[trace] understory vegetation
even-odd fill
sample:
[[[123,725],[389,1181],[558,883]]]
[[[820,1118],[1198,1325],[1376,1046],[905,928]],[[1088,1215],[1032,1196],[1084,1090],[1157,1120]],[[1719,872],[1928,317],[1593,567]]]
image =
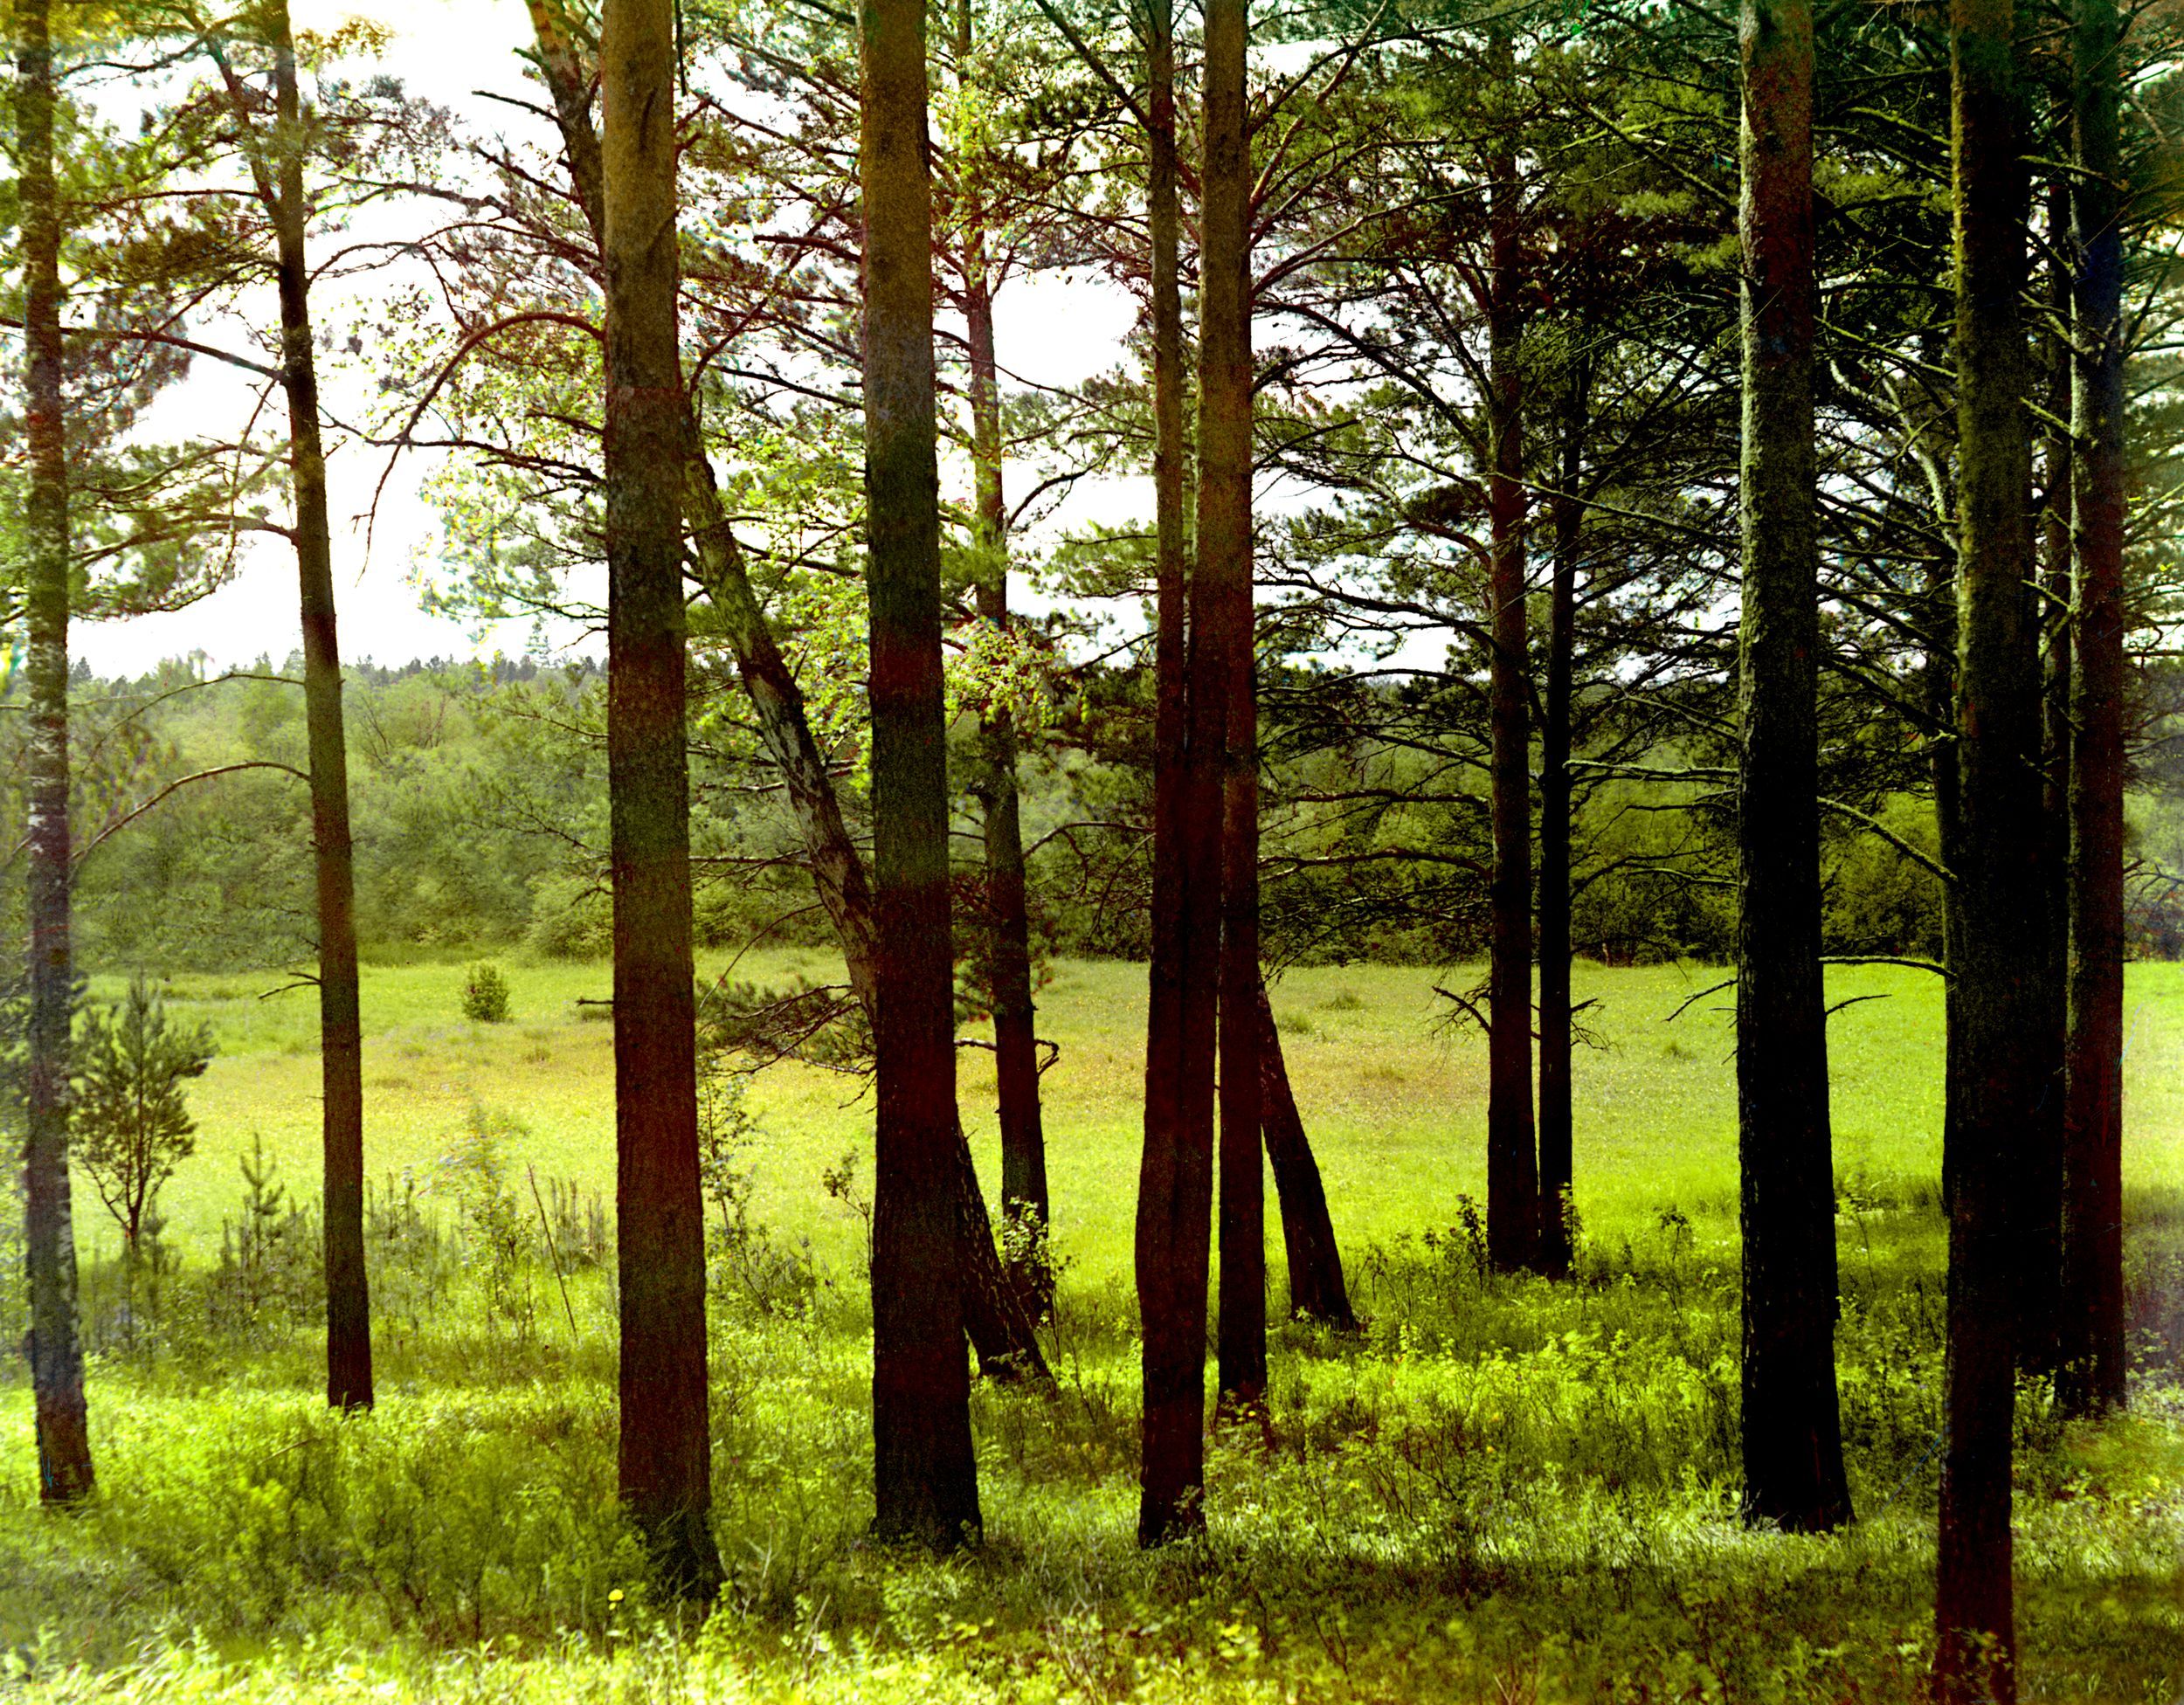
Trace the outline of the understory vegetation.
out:
[[[1738,1519],[1735,1203],[1717,1016],[1662,1022],[1684,986],[1664,972],[1591,970],[1604,1049],[1586,1056],[1596,1092],[1643,1111],[1581,1152],[1575,1282],[1493,1274],[1466,1169],[1413,1175],[1381,1073],[1407,1068],[1445,1105],[1466,1109],[1483,1046],[1406,1020],[1392,971],[1293,973],[1276,1004],[1327,1168],[1363,1330],[1276,1332],[1268,1424],[1216,1436],[1204,1538],[1147,1554],[1135,1542],[1139,1377],[1136,1311],[1105,1216],[1127,1213],[1130,1149],[1104,1129],[1125,1087],[1105,1063],[1124,967],[1065,965],[1049,1007],[1065,1045],[1053,1081],[1062,1278],[1046,1343],[1054,1387],[981,1384],[973,1398],[986,1538],[978,1550],[939,1562],[872,1545],[865,1118],[833,1077],[796,1064],[717,1087],[708,1192],[715,1527],[729,1578],[708,1620],[656,1602],[616,1496],[613,1267],[605,1099],[584,1130],[555,1136],[501,1112],[534,1051],[562,1055],[598,1035],[552,966],[509,969],[516,1026],[455,1023],[469,968],[457,963],[368,978],[371,1050],[435,1049],[426,1073],[466,1073],[473,1100],[373,1190],[368,1223],[382,1395],[376,1413],[343,1418],[323,1406],[316,1205],[245,1126],[245,1088],[286,1046],[248,987],[182,1004],[228,1039],[199,1096],[208,1134],[176,1181],[178,1230],[126,1274],[115,1244],[87,1228],[84,1299],[101,1493],[72,1515],[35,1512],[25,1389],[1,1386],[0,1637],[25,1698],[779,1699],[1892,1701],[1916,1696],[1930,1661],[1946,1228],[1931,1161],[1932,1011],[1911,972],[1867,969],[1841,1042],[1847,1130],[1878,1112],[1893,1129],[1838,1177],[1843,1421],[1859,1522],[1832,1539],[1750,1531]],[[2183,1682],[2184,1214],[2161,1085],[2174,1065],[2167,968],[2147,968],[2133,1060],[2146,1129],[2130,1203],[2133,1392],[2130,1412],[2100,1425],[2063,1425],[2040,1382],[2020,1391],[2017,1497],[2025,1696],[2168,1705]]]

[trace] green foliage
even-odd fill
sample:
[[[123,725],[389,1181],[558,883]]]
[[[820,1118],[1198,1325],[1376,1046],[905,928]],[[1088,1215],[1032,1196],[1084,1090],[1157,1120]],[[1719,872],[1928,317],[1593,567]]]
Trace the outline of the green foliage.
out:
[[[495,1024],[506,1022],[510,1015],[510,995],[506,977],[496,965],[486,962],[470,967],[462,996],[463,1016],[473,1022]]]
[[[203,1075],[217,1051],[209,1027],[170,1028],[162,995],[141,973],[133,978],[121,1004],[86,1012],[75,1046],[76,1096],[70,1120],[75,1157],[133,1251],[136,1247],[162,1186],[195,1149],[196,1123],[190,1115],[183,1085]]]

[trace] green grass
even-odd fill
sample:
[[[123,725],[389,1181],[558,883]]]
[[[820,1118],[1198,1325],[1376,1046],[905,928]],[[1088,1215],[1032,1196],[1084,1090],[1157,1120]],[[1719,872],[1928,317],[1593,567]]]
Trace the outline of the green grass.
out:
[[[1356,966],[1290,971],[1273,994],[1295,1087],[1323,1166],[1339,1235],[1356,1244],[1452,1223],[1459,1193],[1482,1194],[1485,1049],[1476,1032],[1447,1033],[1433,985],[1455,975],[1412,968]],[[367,968],[363,987],[368,1171],[375,1177],[411,1168],[425,1183],[474,1103],[510,1112],[527,1128],[516,1159],[612,1198],[613,1146],[610,1025],[584,1019],[577,1000],[610,992],[605,966],[551,963],[509,967],[513,1016],[506,1025],[470,1025],[460,1017],[465,963]],[[1735,1110],[1725,992],[1699,1000],[1671,1024],[1668,1016],[1721,975],[1695,965],[1607,970],[1581,961],[1575,990],[1601,1046],[1579,1050],[1576,1072],[1576,1187],[1581,1214],[1597,1236],[1621,1236],[1675,1205],[1716,1242],[1732,1234],[1736,1198]],[[1061,1046],[1043,1087],[1057,1246],[1087,1280],[1128,1275],[1145,1001],[1143,968],[1110,962],[1064,962],[1040,997],[1040,1031]],[[182,976],[171,984],[176,1017],[208,1021],[224,1051],[192,1097],[202,1128],[198,1149],[163,1198],[180,1239],[210,1248],[237,1191],[236,1158],[257,1132],[292,1179],[308,1183],[318,1167],[316,1004],[308,989],[259,998],[279,980]],[[1841,1010],[1830,1022],[1837,1172],[1905,1187],[1938,1178],[1941,1103],[1940,993],[1937,978],[1916,970],[1874,966],[1831,971],[1829,999],[1884,995]],[[818,1188],[820,1171],[853,1149],[869,1179],[870,1104],[854,1079],[787,1064],[766,1072],[754,1087],[759,1216],[846,1260],[854,1232]],[[2140,964],[2130,972],[2127,1181],[2134,1187],[2184,1187],[2184,965]],[[988,1190],[999,1181],[990,1054],[961,1051],[961,1101]],[[735,974],[763,981],[840,975],[821,955],[745,955]],[[95,1240],[111,1234],[87,1217],[82,1229]]]
[[[653,1605],[614,1506],[613,1309],[607,1267],[571,1273],[566,1301],[542,1250],[526,1246],[494,1304],[490,1239],[437,1166],[476,1106],[516,1115],[509,1167],[612,1197],[609,1031],[574,1004],[607,992],[603,967],[512,964],[512,1022],[461,1022],[462,964],[372,968],[364,986],[371,1168],[414,1170],[445,1230],[375,1250],[382,1405],[373,1416],[339,1422],[319,1404],[308,1262],[256,1320],[215,1312],[220,1220],[237,1212],[236,1155],[255,1132],[306,1186],[316,1156],[313,1002],[230,977],[176,980],[226,1050],[197,1092],[201,1149],[168,1192],[186,1265],[133,1350],[115,1324],[114,1274],[93,1267],[93,1417],[102,1493],[80,1516],[47,1520],[32,1509],[26,1393],[0,1385],[0,1632],[35,1698],[536,1700],[1892,1701],[1916,1698],[1929,1647],[1939,1355],[1939,990],[1925,973],[1880,967],[1835,973],[1832,1026],[1844,1301],[1838,1349],[1857,1526],[1828,1540],[1749,1531],[1736,1518],[1735,1106],[1723,1005],[1704,967],[1579,971],[1601,1046],[1579,1059],[1577,1189],[1586,1231],[1579,1281],[1560,1286],[1481,1274],[1461,1223],[1482,1186],[1483,1045],[1440,1030],[1430,973],[1379,966],[1292,972],[1274,1001],[1367,1329],[1347,1340],[1285,1326],[1274,1343],[1271,1429],[1215,1441],[1205,1541],[1147,1557],[1133,1543],[1137,1370],[1128,1280],[1144,988],[1142,967],[1066,963],[1042,998],[1041,1029],[1063,1048],[1045,1087],[1058,1243],[1068,1265],[1050,1343],[1053,1393],[981,1386],[974,1398],[987,1536],[976,1553],[938,1563],[869,1546],[868,1332],[854,1219],[819,1188],[821,1170],[869,1142],[869,1112],[843,1078],[784,1066],[754,1088],[757,1246],[767,1286],[717,1263],[713,1346],[715,1516],[730,1581],[702,1631]],[[2184,1685],[2184,1396],[2174,1362],[2184,1309],[2184,967],[2132,968],[2128,1177],[2138,1377],[2132,1414],[2099,1426],[2061,1425],[2036,1384],[2020,1398],[2019,1579],[2027,1696],[2171,1705]],[[987,1056],[964,1052],[963,1098],[988,1185],[995,1180]],[[772,955],[738,974],[826,976],[819,955]]]

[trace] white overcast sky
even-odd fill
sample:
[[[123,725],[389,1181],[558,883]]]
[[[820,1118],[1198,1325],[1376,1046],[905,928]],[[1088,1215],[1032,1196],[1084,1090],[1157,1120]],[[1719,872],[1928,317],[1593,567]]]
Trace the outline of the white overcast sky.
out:
[[[420,609],[411,571],[437,534],[434,514],[415,494],[426,465],[412,457],[398,469],[382,500],[368,556],[361,519],[384,466],[383,452],[349,445],[329,460],[342,646],[345,659],[392,664],[424,656],[481,657],[523,649],[529,628],[518,621],[481,635]],[[529,41],[528,16],[520,0],[291,0],[298,29],[328,31],[351,16],[369,16],[395,31],[382,64],[418,95],[451,108],[472,126],[505,128],[525,121],[513,108],[478,98],[473,90],[518,93],[523,81],[517,50]],[[75,648],[101,674],[140,673],[162,659],[203,652],[214,667],[246,662],[263,653],[278,659],[300,645],[295,563],[284,541],[262,539],[230,583],[186,611],[76,628]],[[1043,383],[1072,383],[1114,364],[1134,311],[1122,293],[1095,284],[1019,279],[997,302],[997,339],[1003,365]],[[148,425],[155,430],[188,430],[193,415],[230,425],[244,393],[234,375],[200,362],[198,371],[162,400]],[[363,374],[328,372],[327,406],[337,417],[362,414]],[[1136,494],[1130,481],[1090,500],[1102,511],[1127,510]],[[321,316],[329,325],[340,321],[338,302]]]

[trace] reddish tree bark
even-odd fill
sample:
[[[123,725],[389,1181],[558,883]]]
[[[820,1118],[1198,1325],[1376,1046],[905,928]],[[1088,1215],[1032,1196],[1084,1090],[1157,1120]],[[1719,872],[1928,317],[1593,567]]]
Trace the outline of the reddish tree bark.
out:
[[[607,300],[605,471],[609,596],[608,755],[613,915],[621,1494],[672,1591],[709,1598],[722,1575],[710,1527],[710,1463],[703,1239],[698,1151],[681,519],[684,394],[679,353],[674,23],[670,0],[607,0],[602,35],[604,238]]]

